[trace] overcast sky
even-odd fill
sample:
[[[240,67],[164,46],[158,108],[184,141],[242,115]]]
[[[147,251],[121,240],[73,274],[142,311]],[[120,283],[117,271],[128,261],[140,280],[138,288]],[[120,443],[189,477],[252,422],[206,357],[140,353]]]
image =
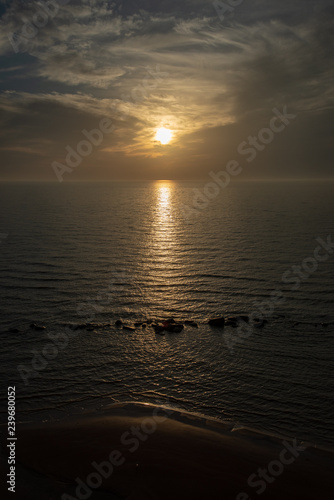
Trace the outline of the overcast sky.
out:
[[[198,0],[132,0],[118,1],[63,0],[17,1],[0,1],[1,28],[0,35],[1,132],[0,137],[0,179],[57,180],[53,163],[65,165],[64,181],[92,179],[185,179],[206,178],[210,171],[224,169],[228,160],[237,160],[244,167],[243,178],[333,177],[333,65],[334,7],[332,1],[324,0],[228,0],[235,7],[224,8],[223,3]],[[106,128],[102,135],[96,135],[90,151],[71,172],[66,157],[71,147],[76,152],[81,141],[87,139],[81,130],[98,129],[102,122]],[[273,109],[284,111],[296,117],[281,121],[281,132],[261,132],[263,128],[268,128],[274,115]],[[164,146],[154,139],[158,127],[166,127],[174,133],[172,141]],[[249,138],[260,135],[267,143],[257,141],[256,156],[245,152]]]

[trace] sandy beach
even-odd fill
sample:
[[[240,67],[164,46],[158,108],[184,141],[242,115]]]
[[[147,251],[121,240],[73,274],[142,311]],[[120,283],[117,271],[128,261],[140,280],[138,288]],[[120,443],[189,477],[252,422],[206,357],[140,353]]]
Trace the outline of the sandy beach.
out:
[[[17,458],[18,459],[16,499],[43,498],[81,499],[96,498],[145,500],[154,499],[209,499],[247,500],[259,497],[266,499],[324,500],[333,498],[334,488],[331,475],[334,465],[334,455],[331,450],[321,449],[292,440],[265,435],[245,428],[236,429],[221,422],[169,408],[156,407],[149,405],[132,403],[112,406],[102,415],[86,415],[59,422],[20,426],[18,432]]]

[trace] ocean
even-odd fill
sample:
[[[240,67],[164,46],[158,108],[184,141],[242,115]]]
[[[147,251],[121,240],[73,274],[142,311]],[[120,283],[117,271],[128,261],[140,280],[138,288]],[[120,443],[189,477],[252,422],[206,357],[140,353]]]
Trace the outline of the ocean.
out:
[[[7,386],[16,386],[17,422],[56,420],[70,415],[100,411],[115,402],[134,401],[164,404],[245,426],[325,445],[332,444],[334,437],[334,272],[334,255],[329,243],[333,237],[334,183],[308,182],[233,182],[206,201],[200,198],[206,182],[157,181],[132,183],[3,183],[0,188],[1,348],[1,419],[6,422]],[[199,326],[185,325],[183,332],[158,336],[150,325],[126,331],[114,325],[118,318],[131,327],[136,322],[158,321],[170,317],[178,321],[194,320]],[[242,314],[261,317],[267,321],[261,329],[245,324],[240,327],[213,328],[206,323],[210,318]],[[89,328],[68,330],[67,324],[91,323]],[[46,329],[30,328],[33,323]]]

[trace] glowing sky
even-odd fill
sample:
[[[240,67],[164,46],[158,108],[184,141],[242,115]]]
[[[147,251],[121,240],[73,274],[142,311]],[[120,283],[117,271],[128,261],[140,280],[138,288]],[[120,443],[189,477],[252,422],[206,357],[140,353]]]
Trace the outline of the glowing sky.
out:
[[[57,180],[51,165],[55,162],[64,163],[70,147],[77,151],[77,145],[91,137],[92,145],[65,180],[100,179],[185,179],[205,178],[210,170],[223,168],[230,159],[243,161],[245,177],[332,177],[333,144],[331,126],[333,122],[333,49],[334,7],[331,1],[283,0],[245,0],[219,17],[213,2],[201,0],[176,1],[172,0],[104,1],[53,1],[48,14],[36,18],[37,3],[13,0],[0,2],[1,27],[0,34],[0,80],[1,90],[0,179]],[[284,110],[297,116],[282,133],[277,133],[250,164],[237,150],[240,144],[255,136],[270,123],[274,109]],[[172,140],[165,146],[154,138],[159,127],[173,131]],[[92,129],[99,129],[102,120],[105,132],[88,135]],[[39,28],[28,26],[28,21],[39,24]]]

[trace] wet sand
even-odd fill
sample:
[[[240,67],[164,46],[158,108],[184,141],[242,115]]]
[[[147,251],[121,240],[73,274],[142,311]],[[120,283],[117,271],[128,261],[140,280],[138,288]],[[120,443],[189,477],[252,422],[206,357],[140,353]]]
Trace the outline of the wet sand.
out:
[[[132,403],[113,406],[102,415],[84,416],[59,422],[18,426],[17,458],[19,465],[17,472],[17,500],[26,499],[80,498],[144,500],[191,499],[248,500],[257,498],[275,500],[333,500],[334,496],[334,454],[332,450],[325,450],[299,443],[292,440],[265,435],[248,429],[233,430],[231,426],[196,415],[165,408]]]

